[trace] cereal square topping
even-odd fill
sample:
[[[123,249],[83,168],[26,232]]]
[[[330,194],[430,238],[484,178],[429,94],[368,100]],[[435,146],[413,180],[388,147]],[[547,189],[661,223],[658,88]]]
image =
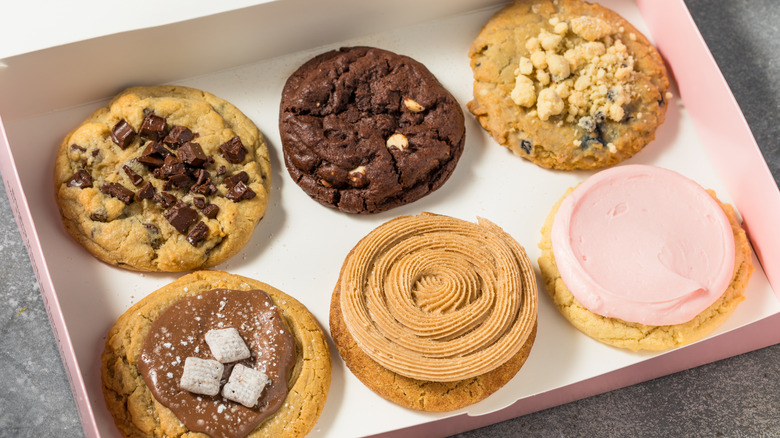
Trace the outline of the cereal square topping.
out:
[[[251,354],[248,348],[237,329],[231,327],[224,329],[214,329],[207,332],[205,336],[205,340],[211,350],[212,354],[219,362],[224,363],[233,362],[249,358]]]
[[[236,364],[233,369],[228,381],[224,386],[222,390],[222,394],[226,399],[240,403],[247,407],[253,407],[257,402],[264,388],[269,382],[267,375],[261,371],[238,364]]]
[[[210,359],[204,359],[193,357],[186,357],[182,376],[180,380],[180,388],[194,393],[213,396],[219,394],[220,382],[224,367],[220,362]]]

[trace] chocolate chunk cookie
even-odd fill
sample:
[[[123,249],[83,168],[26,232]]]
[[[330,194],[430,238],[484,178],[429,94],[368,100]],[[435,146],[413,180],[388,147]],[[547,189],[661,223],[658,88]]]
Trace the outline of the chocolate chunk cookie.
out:
[[[498,143],[542,167],[566,170],[599,168],[613,165],[634,155],[654,139],[656,128],[664,121],[667,104],[669,83],[665,66],[659,54],[639,31],[616,13],[604,7],[579,0],[518,0],[492,17],[474,41],[469,54],[474,75],[474,99],[467,107]]]
[[[57,153],[54,176],[56,198],[65,228],[75,239],[100,260],[127,269],[142,271],[181,271],[216,265],[238,252],[250,239],[253,229],[264,214],[267,206],[271,175],[268,151],[262,136],[255,125],[232,104],[203,91],[179,86],[133,87],[122,92],[65,137]]]
[[[410,58],[384,50],[366,47],[352,47],[324,53],[303,64],[287,81],[282,94],[280,116],[280,129],[285,161],[289,174],[304,191],[320,203],[351,213],[376,213],[417,200],[440,187],[451,175],[463,150],[465,131],[463,114],[456,100],[422,64]]]

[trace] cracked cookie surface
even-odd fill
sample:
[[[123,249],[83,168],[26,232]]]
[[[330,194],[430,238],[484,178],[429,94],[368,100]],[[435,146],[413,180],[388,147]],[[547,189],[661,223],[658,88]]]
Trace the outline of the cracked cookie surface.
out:
[[[320,54],[304,64],[287,80],[282,94],[279,124],[286,166],[291,177],[311,197],[321,203],[349,213],[376,213],[412,202],[439,188],[451,175],[463,150],[465,135],[464,116],[457,101],[422,64],[410,58],[384,50],[366,47],[351,47]]]
[[[620,319],[601,316],[592,312],[579,303],[562,280],[556,264],[552,246],[551,232],[555,216],[564,198],[574,189],[570,190],[556,203],[549,214],[541,231],[542,237],[539,246],[541,253],[538,262],[547,292],[561,314],[583,333],[603,343],[632,350],[662,351],[682,346],[702,339],[725,321],[745,298],[743,293],[754,270],[751,259],[751,250],[746,234],[737,221],[733,207],[718,200],[713,191],[707,191],[719,204],[727,216],[733,232],[735,248],[735,265],[731,282],[720,298],[690,321],[681,324],[657,326],[625,321]]]
[[[217,271],[195,271],[150,294],[123,314],[109,331],[102,357],[102,384],[106,404],[123,436],[130,437],[164,436],[181,437],[198,435],[186,429],[170,410],[154,399],[137,367],[146,336],[158,316],[179,300],[216,289],[247,290],[261,290],[266,292],[280,311],[286,325],[295,337],[297,358],[288,381],[288,395],[281,407],[246,436],[253,438],[283,436],[302,437],[312,429],[324,407],[330,384],[332,364],[326,338],[313,315],[297,300],[273,287],[253,279]]]
[[[207,92],[180,86],[131,87],[112,99],[106,107],[97,110],[77,128],[66,136],[58,149],[54,173],[55,194],[63,223],[68,232],[93,255],[104,262],[127,269],[142,271],[181,271],[213,266],[233,256],[248,242],[255,227],[264,214],[268,203],[271,173],[268,151],[262,135],[252,121],[233,105]]]
[[[473,98],[467,108],[499,144],[542,167],[565,170],[602,168],[613,165],[634,155],[655,137],[655,130],[664,120],[669,97],[667,72],[660,55],[640,32],[616,13],[604,7],[579,0],[519,0],[493,16],[473,42],[469,54],[474,77]]]

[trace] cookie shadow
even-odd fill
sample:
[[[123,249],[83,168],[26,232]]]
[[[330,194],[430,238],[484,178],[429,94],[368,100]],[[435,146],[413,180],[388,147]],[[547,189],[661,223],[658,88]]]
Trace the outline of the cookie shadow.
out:
[[[313,432],[318,435],[329,435],[329,431],[334,430],[335,420],[343,410],[342,406],[345,399],[345,385],[346,377],[349,372],[339,354],[329,334],[326,338],[332,361],[331,381],[326,400],[323,410],[314,426]]]

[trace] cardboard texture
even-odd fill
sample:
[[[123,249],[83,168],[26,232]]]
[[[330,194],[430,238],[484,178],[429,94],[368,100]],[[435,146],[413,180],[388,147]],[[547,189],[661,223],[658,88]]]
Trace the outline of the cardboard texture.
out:
[[[118,436],[100,390],[100,355],[108,328],[131,305],[182,274],[141,274],[117,269],[98,262],[69,237],[60,223],[51,180],[53,156],[63,136],[126,85],[172,83],[204,89],[233,103],[256,123],[270,144],[274,180],[269,208],[246,248],[218,268],[264,281],[298,298],[327,329],[329,299],[344,256],[363,235],[395,216],[430,211],[473,221],[480,215],[502,227],[524,246],[536,266],[541,224],[553,204],[566,190],[593,172],[554,172],[536,167],[495,144],[466,112],[467,144],[452,178],[441,189],[417,202],[374,216],[352,216],[328,209],[309,199],[289,178],[283,164],[277,124],[281,89],[289,74],[314,55],[343,45],[371,45],[411,56],[426,65],[464,106],[471,98],[472,79],[467,54],[471,41],[499,5],[483,0],[430,3],[333,1],[328,3],[279,0],[150,28],[129,24],[121,32],[7,58],[0,73],[0,169],[44,299],[87,436]],[[513,380],[487,400],[461,410],[437,415],[403,409],[371,393],[349,371],[334,350],[333,381],[325,409],[311,436],[445,436],[780,342],[780,242],[771,225],[780,222],[780,195],[736,104],[681,0],[600,2],[620,13],[657,43],[679,85],[655,141],[628,162],[650,164],[675,170],[714,190],[741,213],[757,253],[755,271],[743,302],[732,317],[710,337],[691,346],[660,354],[633,353],[608,347],[581,334],[557,313],[540,283],[539,333],[528,362]],[[144,49],[158,40],[173,48],[160,55]],[[289,33],[293,14],[295,27],[307,32]]]

